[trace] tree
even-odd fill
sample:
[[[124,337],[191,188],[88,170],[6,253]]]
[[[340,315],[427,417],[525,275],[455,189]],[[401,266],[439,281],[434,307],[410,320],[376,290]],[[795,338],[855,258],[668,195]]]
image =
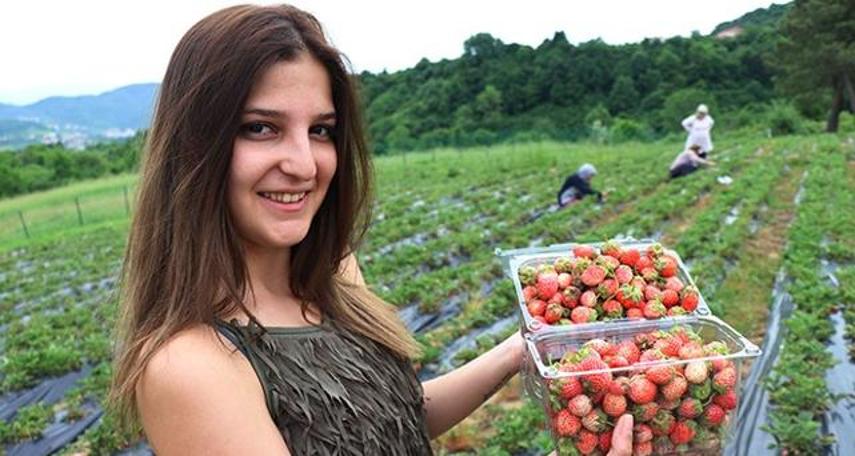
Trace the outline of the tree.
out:
[[[779,44],[777,62],[781,75],[778,85],[785,93],[796,96],[831,90],[832,98],[825,131],[837,132],[840,113],[844,108],[847,97],[850,110],[855,114],[855,91],[852,80],[855,76],[855,3],[850,0],[796,0],[793,7],[784,18],[781,24],[782,39]]]
[[[614,114],[629,112],[638,105],[639,99],[639,95],[634,85],[632,78],[626,75],[622,75],[617,78],[614,84],[609,95],[609,105],[610,111]]]

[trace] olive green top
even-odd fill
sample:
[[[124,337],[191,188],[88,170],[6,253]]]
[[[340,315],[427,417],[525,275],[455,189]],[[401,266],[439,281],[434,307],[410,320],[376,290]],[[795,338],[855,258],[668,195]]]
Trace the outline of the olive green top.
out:
[[[264,328],[251,323],[246,327],[233,320],[229,323],[218,321],[215,329],[229,340],[249,359],[262,385],[270,414],[293,455],[432,455],[427,428],[422,387],[409,360],[403,359],[374,341],[327,321],[317,326]]]

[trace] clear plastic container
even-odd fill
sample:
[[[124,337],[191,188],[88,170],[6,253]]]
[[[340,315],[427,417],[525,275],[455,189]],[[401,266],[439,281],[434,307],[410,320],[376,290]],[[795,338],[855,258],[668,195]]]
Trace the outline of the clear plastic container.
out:
[[[630,393],[625,393],[626,413],[651,413],[648,409],[655,407],[656,417],[635,420],[636,425],[645,423],[650,431],[657,426],[652,442],[653,454],[676,454],[691,451],[695,454],[720,454],[732,435],[737,415],[735,407],[709,411],[715,405],[738,401],[742,379],[746,376],[748,367],[744,361],[761,355],[760,349],[720,319],[711,316],[656,320],[638,320],[622,324],[565,326],[555,331],[534,333],[526,335],[527,357],[523,371],[528,392],[543,404],[549,426],[560,454],[577,454],[582,431],[596,434],[596,426],[582,425],[574,435],[568,435],[567,414],[586,412],[588,400],[578,399],[570,405],[577,395],[566,385],[577,380],[584,385],[582,395],[589,397],[591,412],[583,415],[595,414],[598,410],[606,416],[588,417],[588,424],[602,422],[601,434],[610,430],[620,415],[614,405],[618,400],[610,402],[609,410],[614,417],[606,413],[606,396],[594,388],[604,375],[613,383],[641,377],[654,379],[651,367],[668,370],[673,377],[682,376],[687,386],[686,392],[680,396],[680,407],[675,407],[674,391],[677,386],[657,380],[654,399],[646,405],[637,404]],[[592,340],[599,339],[612,344],[639,339],[639,335],[655,333],[663,337],[672,337],[681,331],[674,327],[685,327],[700,336],[700,345],[719,340],[727,347],[726,354],[708,352],[697,358],[644,361],[624,367],[568,371],[574,351],[589,356],[593,346],[583,347]],[[735,376],[732,386],[725,387],[718,383],[719,392],[715,391],[716,374],[732,366]],[[693,405],[703,407],[702,415],[682,414],[682,402],[689,398],[700,401],[697,405],[692,401],[686,406],[689,413]],[[671,435],[675,425],[667,426],[670,420],[683,423],[682,434],[675,433],[678,444],[674,444]],[[703,384],[698,382],[699,363],[708,366]],[[679,439],[693,433],[692,440],[684,444]],[[559,432],[559,420],[564,420],[563,437]],[[567,356],[563,368],[559,360]],[[715,424],[716,413],[720,417],[725,415]],[[666,390],[671,394],[670,398],[665,397]],[[586,417],[577,417],[584,423]],[[690,433],[685,427],[694,427]],[[708,380],[711,390],[706,391]],[[711,421],[705,417],[710,412]],[[728,398],[716,398],[727,394]]]
[[[547,263],[551,264],[560,257],[573,257],[573,248],[582,245],[590,246],[599,250],[604,243],[567,243],[551,245],[547,247],[538,247],[509,250],[496,249],[495,253],[502,262],[505,273],[513,281],[516,293],[521,326],[523,333],[529,333],[559,330],[563,326],[545,324],[535,319],[528,311],[523,291],[524,287],[519,278],[519,270],[526,266],[536,266]],[[664,252],[676,259],[678,268],[677,277],[687,286],[696,286],[681,258],[675,251],[665,248]],[[658,242],[649,240],[639,241],[632,239],[617,239],[621,246],[625,248],[631,248],[643,251]],[[686,316],[702,316],[711,315],[710,309],[699,291],[697,308]],[[583,326],[595,324],[610,324],[635,321],[627,318],[616,318],[607,320],[599,319],[593,322],[581,324],[574,324],[569,326]],[[665,319],[684,318],[686,317],[661,317]]]

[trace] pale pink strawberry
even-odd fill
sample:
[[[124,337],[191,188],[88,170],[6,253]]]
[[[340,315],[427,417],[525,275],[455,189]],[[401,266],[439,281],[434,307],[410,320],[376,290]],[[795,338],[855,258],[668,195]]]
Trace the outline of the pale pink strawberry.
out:
[[[598,255],[595,250],[592,246],[584,245],[576,245],[572,250],[575,257],[593,259]]]
[[[648,283],[656,281],[659,277],[659,274],[654,267],[644,267],[640,272],[641,275]]]
[[[668,277],[665,283],[665,288],[680,293],[684,287],[683,282],[677,277]]]
[[[623,316],[623,306],[617,301],[613,299],[603,302],[603,311],[606,317],[613,318],[619,318]]]
[[[617,258],[621,256],[622,251],[622,247],[617,241],[613,240],[609,240],[602,244],[601,249],[602,254]]]
[[[638,362],[640,357],[641,352],[632,340],[624,340],[617,344],[616,350],[616,354],[623,357],[631,364]]]
[[[639,362],[648,362],[662,360],[667,358],[660,350],[656,349],[649,349],[642,352],[640,357]]]
[[[701,358],[705,356],[703,349],[697,342],[691,341],[682,346],[679,352],[679,357],[684,360],[691,359]]]
[[[647,285],[644,289],[644,297],[646,301],[650,301],[656,299],[660,297],[662,292],[659,288],[653,285]]]
[[[587,347],[595,351],[602,357],[606,355],[613,354],[617,348],[614,345],[601,338],[596,338],[587,341],[583,345],[583,347]]]
[[[623,356],[617,355],[611,355],[613,356],[608,356],[603,359],[608,365],[609,367],[614,369],[629,366],[630,364]]]
[[[648,319],[657,319],[662,317],[666,314],[667,310],[663,304],[657,299],[649,302],[644,306],[643,313],[644,317]]]
[[[663,396],[668,400],[678,400],[685,394],[688,388],[688,383],[684,377],[676,376],[667,384],[662,386],[661,391]]]
[[[592,308],[597,305],[597,295],[595,291],[591,290],[588,290],[581,294],[579,301],[581,305],[587,307]]]
[[[626,318],[629,319],[644,319],[644,315],[642,309],[636,308],[631,308],[626,311]]]
[[[674,336],[668,336],[662,338],[658,340],[654,343],[653,348],[660,350],[663,354],[669,357],[678,357],[680,348],[682,347],[683,343],[678,337]]]
[[[633,272],[630,266],[624,265],[619,265],[615,270],[615,280],[621,285],[629,283],[633,277]]]
[[[573,309],[571,313],[571,318],[572,322],[578,324],[591,322],[596,320],[597,316],[597,312],[593,308],[581,306]]]
[[[612,256],[607,255],[603,255],[595,260],[595,263],[599,265],[605,269],[608,276],[613,276],[614,270],[621,264],[619,260]]]
[[[632,408],[632,414],[636,422],[648,422],[654,418],[660,409],[659,405],[655,402],[650,402],[643,404],[635,404]]]
[[[571,285],[572,279],[571,275],[565,272],[561,272],[563,273],[558,274],[557,279],[559,287],[559,289],[563,289]]]
[[[688,382],[696,384],[702,384],[709,376],[709,370],[706,361],[693,361],[686,364],[684,372],[684,376]]]
[[[630,381],[629,398],[637,404],[645,404],[653,401],[657,393],[657,389],[655,384],[642,375],[633,377]]]
[[[735,387],[736,381],[736,370],[732,367],[728,367],[716,373],[713,377],[713,388],[717,393],[722,393]]]
[[[532,286],[526,286],[523,290],[523,295],[526,302],[528,302],[534,299],[538,296],[538,291],[536,287]]]
[[[541,299],[547,300],[553,296],[557,292],[559,287],[558,276],[552,269],[539,273],[537,277],[536,287],[538,291],[538,294]]]
[[[590,431],[597,433],[602,432],[608,425],[608,419],[605,413],[599,409],[594,409],[582,419],[583,427]]]
[[[601,283],[606,277],[606,271],[601,266],[597,265],[591,265],[582,273],[581,277],[581,281],[586,285],[590,287],[594,287]]]
[[[583,417],[592,411],[592,403],[590,398],[584,394],[580,394],[569,400],[567,408],[572,414],[578,417]]]
[[[651,427],[646,424],[640,423],[634,425],[633,430],[633,443],[642,443],[651,441],[653,438],[653,433]]]

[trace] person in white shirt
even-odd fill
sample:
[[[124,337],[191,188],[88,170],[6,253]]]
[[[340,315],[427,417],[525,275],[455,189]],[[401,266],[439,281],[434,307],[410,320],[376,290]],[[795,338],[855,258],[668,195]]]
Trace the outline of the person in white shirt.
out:
[[[685,176],[694,172],[702,165],[707,166],[711,166],[715,164],[713,161],[705,159],[699,156],[700,149],[700,145],[694,144],[688,148],[677,156],[671,165],[669,171],[671,179]]]
[[[714,124],[714,120],[709,114],[708,107],[704,104],[700,104],[697,109],[695,114],[691,115],[682,121],[683,128],[687,131],[688,135],[685,146],[686,149],[693,145],[700,145],[700,150],[698,154],[701,158],[705,158],[709,152],[713,151],[713,147],[710,132]]]

